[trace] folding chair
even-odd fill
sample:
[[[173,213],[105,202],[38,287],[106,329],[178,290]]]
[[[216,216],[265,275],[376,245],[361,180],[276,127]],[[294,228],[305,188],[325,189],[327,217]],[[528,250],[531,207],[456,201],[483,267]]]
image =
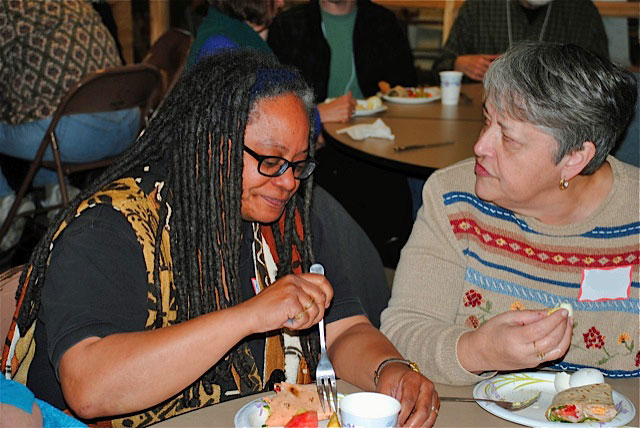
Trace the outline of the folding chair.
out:
[[[188,31],[175,28],[170,28],[154,43],[147,54],[142,61],[142,63],[151,64],[158,68],[163,75],[163,90],[154,100],[152,104],[152,109],[157,110],[171,91],[184,70],[193,39],[192,35]]]
[[[69,199],[65,178],[72,173],[105,167],[112,163],[117,156],[90,162],[74,163],[62,161],[57,136],[55,130],[62,116],[71,114],[104,112],[141,107],[141,130],[145,123],[153,100],[162,89],[162,77],[157,68],[149,64],[135,64],[96,71],[87,76],[71,88],[63,98],[55,112],[38,150],[21,185],[11,209],[0,230],[0,243],[4,238],[37,171],[42,166],[56,170],[62,198],[63,204],[47,207],[46,211],[68,205]],[[55,161],[43,161],[44,153],[50,147]],[[31,214],[27,212],[20,215]]]

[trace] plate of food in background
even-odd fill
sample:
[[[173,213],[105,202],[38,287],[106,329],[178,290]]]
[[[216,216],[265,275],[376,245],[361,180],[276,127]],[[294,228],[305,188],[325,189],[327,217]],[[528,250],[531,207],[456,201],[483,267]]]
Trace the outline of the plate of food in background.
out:
[[[432,102],[440,99],[441,95],[440,88],[436,87],[426,87],[422,86],[414,87],[405,87],[397,85],[392,88],[386,81],[380,81],[378,84],[380,89],[380,93],[383,100],[396,103],[407,104],[423,104]]]
[[[383,104],[381,98],[377,96],[372,96],[366,99],[357,99],[356,101],[357,103],[353,115],[354,117],[375,115],[375,114],[386,111],[389,108]]]

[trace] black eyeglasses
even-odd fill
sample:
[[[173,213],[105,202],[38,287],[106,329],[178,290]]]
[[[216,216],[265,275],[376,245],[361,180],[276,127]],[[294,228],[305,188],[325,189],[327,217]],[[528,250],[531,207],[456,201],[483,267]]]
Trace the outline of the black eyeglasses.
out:
[[[269,177],[277,177],[282,175],[286,172],[288,168],[292,168],[293,172],[294,178],[303,180],[309,177],[313,172],[318,162],[311,158],[308,158],[302,161],[292,162],[284,158],[276,156],[266,156],[260,155],[246,146],[242,149],[258,161],[258,172],[262,175]]]

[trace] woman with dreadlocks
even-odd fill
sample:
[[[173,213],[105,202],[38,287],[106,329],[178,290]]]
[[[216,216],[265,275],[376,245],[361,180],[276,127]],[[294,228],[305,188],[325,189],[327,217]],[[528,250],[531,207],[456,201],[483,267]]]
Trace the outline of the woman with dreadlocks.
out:
[[[10,331],[3,355],[3,372],[31,388],[38,397],[83,418],[114,426],[143,426],[201,407],[264,390],[279,381],[309,383],[318,360],[317,322],[325,316],[329,354],[338,376],[366,390],[375,390],[398,397],[403,404],[399,423],[426,426],[434,424],[439,404],[432,382],[412,369],[388,340],[368,321],[351,283],[341,280],[342,256],[332,244],[340,240],[329,214],[337,204],[319,188],[312,192],[313,146],[309,131],[312,124],[312,93],[299,74],[271,57],[251,50],[235,50],[206,57],[184,76],[139,141],[116,163],[62,211],[34,253],[21,279],[15,322]],[[336,271],[333,287],[325,276],[306,273],[317,259],[329,272]]]

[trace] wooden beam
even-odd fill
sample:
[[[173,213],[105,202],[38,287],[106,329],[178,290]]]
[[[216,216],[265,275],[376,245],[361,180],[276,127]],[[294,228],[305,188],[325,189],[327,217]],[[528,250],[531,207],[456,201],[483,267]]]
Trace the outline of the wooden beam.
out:
[[[149,11],[150,45],[151,45],[170,28],[170,7],[169,0],[149,0]]]
[[[427,8],[444,10],[448,4],[453,3],[453,8],[457,10],[464,2],[464,0],[372,0],[376,3],[391,8]]]
[[[595,6],[597,7],[601,15],[602,16],[615,17],[640,18],[640,3],[636,1],[631,1],[627,2],[623,1],[594,1]]]
[[[593,2],[602,16],[617,17],[640,18],[640,3],[638,0],[622,1],[612,1],[594,0]],[[444,10],[450,3],[454,3],[453,7],[456,11],[464,2],[464,0],[373,0],[374,2],[389,8],[427,8]],[[559,2],[564,0],[555,0]]]
[[[134,64],[134,51],[133,22],[131,4],[131,0],[107,0],[112,9],[113,16],[117,26],[118,37],[122,51],[123,56],[126,64]]]

